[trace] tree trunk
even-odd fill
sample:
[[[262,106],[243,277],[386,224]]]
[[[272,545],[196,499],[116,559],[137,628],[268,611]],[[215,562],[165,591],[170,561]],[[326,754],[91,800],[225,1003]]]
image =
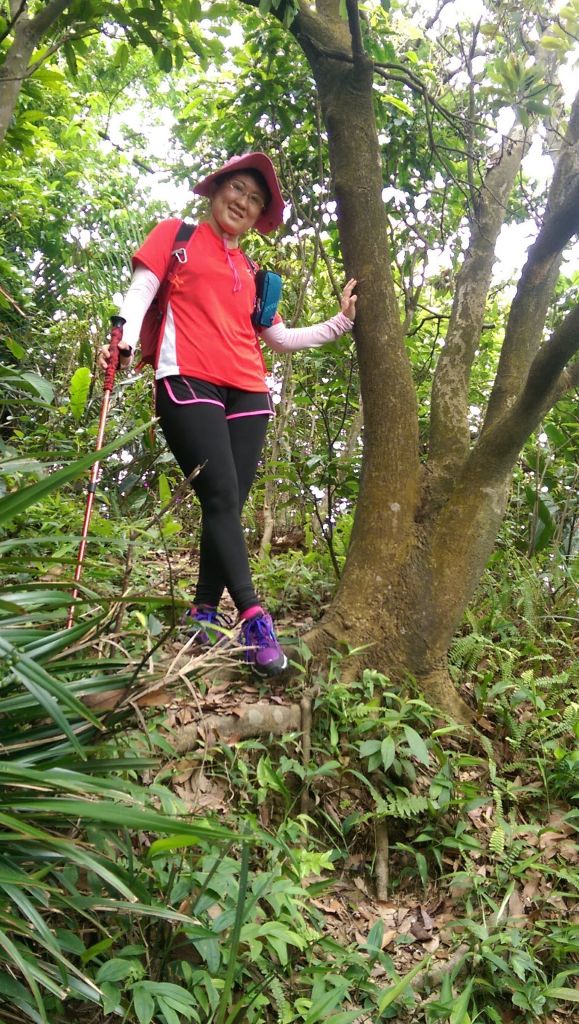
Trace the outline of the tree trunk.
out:
[[[498,233],[525,148],[525,136],[511,137],[481,183],[470,219],[470,245],[457,281],[455,303],[433,390],[433,415],[429,464],[419,465],[416,400],[392,277],[379,148],[373,108],[373,67],[363,52],[355,2],[347,2],[349,22],[340,19],[338,0],[318,0],[315,9],[303,3],[291,29],[312,66],[326,126],[346,276],[359,279],[359,300],[355,329],[364,413],[364,452],[359,496],[349,552],[337,593],[326,615],[304,640],[319,662],[332,650],[357,652],[343,667],[349,674],[370,666],[398,681],[413,675],[430,701],[462,721],[471,717],[447,675],[447,651],[492,551],[505,510],[512,471],[522,444],[577,373],[564,367],[578,345],[572,314],[549,344],[539,347],[564,231],[552,242],[554,221],[570,228],[569,202],[577,185],[576,117],[572,121],[551,194],[547,216],[526,279],[545,282],[544,288],[525,304],[522,294],[508,367],[509,405],[502,419],[495,407],[478,443],[472,447],[467,418],[471,367],[480,337]],[[519,337],[534,339],[517,360],[516,352]],[[547,365],[546,390],[536,386]],[[541,257],[541,274],[533,271]]]
[[[25,17],[26,4],[11,3],[10,8],[14,23],[14,38],[0,67],[0,145],[4,139],[12,118],[23,82],[28,77],[31,57],[44,36],[70,4],[70,0],[51,0],[32,18]]]

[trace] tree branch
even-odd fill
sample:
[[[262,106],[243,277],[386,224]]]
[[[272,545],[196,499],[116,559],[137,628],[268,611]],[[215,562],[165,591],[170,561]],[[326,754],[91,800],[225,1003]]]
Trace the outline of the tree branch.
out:
[[[22,0],[14,2],[11,0],[10,7],[10,12],[11,16],[6,25],[5,29],[0,35],[0,44],[10,34],[14,26],[25,10],[27,0]]]
[[[58,18],[70,4],[70,0],[51,0],[45,7],[41,8],[35,16],[29,21],[29,29],[34,35],[36,39],[39,39],[45,31],[51,27]]]
[[[26,318],[27,314],[23,311],[11,295],[0,285],[0,293],[5,297],[7,301],[11,303],[17,311],[19,313]]]
[[[537,238],[530,248],[509,316],[498,368],[483,427],[483,433],[494,425],[514,403],[527,377],[532,361],[540,346],[546,317],[559,271],[562,250],[579,227],[579,92],[573,105],[567,132],[564,139],[549,193],[547,211]]]
[[[561,395],[561,387],[564,383],[562,378],[566,367],[575,354],[579,351],[579,305],[576,305],[570,312],[552,335],[548,342],[541,347],[532,363],[525,386],[520,397],[520,406],[527,416],[534,416],[538,422]],[[574,363],[569,371],[570,383],[579,369],[579,364]]]
[[[423,99],[425,103],[429,103],[451,126],[455,131],[462,123],[462,117],[447,110],[429,93],[424,83],[401,65],[374,63],[374,72],[387,81],[396,81],[406,86]]]
[[[430,442],[430,464],[441,488],[453,482],[469,451],[470,435],[468,420],[468,406],[470,375],[475,352],[481,334],[495,257],[495,245],[505,218],[507,202],[527,144],[521,132],[517,142],[508,143],[504,140],[501,154],[486,176],[470,225],[471,237],[462,268],[457,276],[453,305],[445,343],[437,364],[432,391],[432,408]]]
[[[494,478],[503,476],[512,466],[522,446],[541,420],[560,398],[579,382],[579,361],[568,365],[579,350],[579,304],[571,311],[545,344],[538,351],[530,367],[525,385],[515,403],[482,434],[466,468],[467,475],[479,475],[482,467],[490,482]]]
[[[361,59],[366,59],[362,38],[358,5],[357,0],[346,0],[346,4],[349,28],[352,41],[352,53],[355,62]]]

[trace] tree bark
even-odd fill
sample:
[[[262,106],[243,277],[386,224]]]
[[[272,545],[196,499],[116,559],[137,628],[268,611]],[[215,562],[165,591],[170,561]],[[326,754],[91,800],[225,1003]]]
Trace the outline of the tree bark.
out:
[[[23,82],[28,77],[30,61],[32,55],[44,36],[55,23],[60,16],[70,5],[70,0],[51,0],[32,18],[25,17],[24,12],[26,5],[22,4],[14,10],[14,37],[0,68],[0,145],[3,140],[9,127]]]

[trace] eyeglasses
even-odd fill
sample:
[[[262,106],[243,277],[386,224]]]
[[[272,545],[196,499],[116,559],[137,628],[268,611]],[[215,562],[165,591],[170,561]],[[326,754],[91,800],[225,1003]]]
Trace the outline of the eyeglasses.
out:
[[[237,179],[228,179],[225,186],[240,199],[245,198],[250,207],[260,211],[264,209],[267,204],[261,195],[255,192],[248,190],[244,183]]]

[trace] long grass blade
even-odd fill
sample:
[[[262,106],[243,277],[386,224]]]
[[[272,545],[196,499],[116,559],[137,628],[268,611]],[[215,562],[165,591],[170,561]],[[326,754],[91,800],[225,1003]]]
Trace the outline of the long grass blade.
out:
[[[215,1019],[215,1024],[224,1024],[229,1007],[231,993],[236,969],[240,938],[245,912],[245,908],[249,871],[249,861],[250,851],[248,843],[243,843],[239,877],[239,886],[235,918],[230,941],[228,965],[223,987]]]
[[[52,473],[42,480],[36,483],[20,489],[0,499],[0,525],[4,525],[27,508],[61,486],[74,480],[97,461],[101,460],[119,448],[125,446],[148,429],[154,421],[152,420],[147,423],[141,424],[128,433],[110,443],[98,451],[94,451],[71,464],[59,470]]]

